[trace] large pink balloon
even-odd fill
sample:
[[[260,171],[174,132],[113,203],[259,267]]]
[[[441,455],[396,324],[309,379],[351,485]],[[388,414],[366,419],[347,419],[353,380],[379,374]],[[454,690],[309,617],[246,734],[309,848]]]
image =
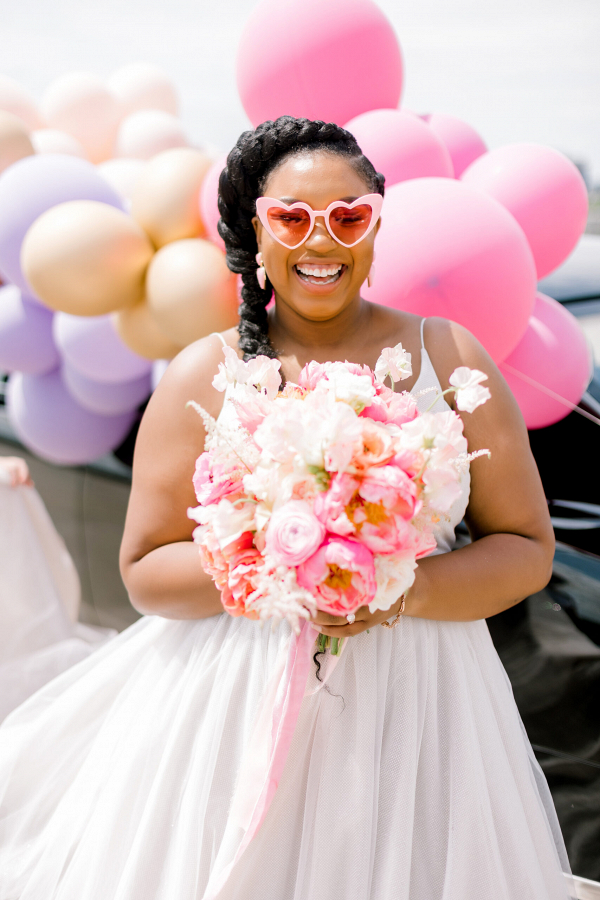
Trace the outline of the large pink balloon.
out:
[[[11,284],[0,287],[0,370],[10,372],[18,370],[33,374],[40,374],[50,371],[59,365],[60,357],[52,336],[53,313],[38,303],[23,297],[19,288]]]
[[[94,381],[110,384],[137,379],[149,374],[152,367],[152,362],[136,354],[125,345],[115,330],[111,316],[82,317],[59,312],[54,318],[54,338],[65,360],[84,377]]]
[[[372,163],[377,171],[384,173],[387,187],[409,179],[430,176],[435,176],[452,178],[454,173],[450,155],[445,145],[423,120],[408,112],[390,109],[377,109],[364,113],[348,122],[343,126],[355,136],[363,152]]]
[[[585,229],[588,211],[588,199],[586,185],[576,166],[562,154],[552,148],[540,145],[523,143],[508,145],[491,151],[480,157],[462,174],[462,181],[492,196],[511,212],[527,236],[536,264],[538,279],[543,278],[563,262],[574,248]]]
[[[467,123],[453,116],[442,113],[432,113],[422,117],[431,129],[444,144],[448,150],[452,161],[455,178],[459,178],[463,171],[473,162],[487,151],[485,143],[476,131]]]
[[[590,381],[593,364],[591,353],[584,334],[575,317],[557,301],[538,292],[527,330],[518,345],[499,367],[516,398],[528,428],[537,429],[553,424],[568,415],[571,410],[569,404],[578,404]]]
[[[285,114],[341,124],[370,109],[397,107],[401,94],[403,70],[400,47],[391,24],[374,0],[261,0],[248,20],[239,44],[237,62],[237,83],[243,106],[253,125]]]
[[[217,230],[217,226],[220,216],[218,208],[218,191],[220,174],[226,164],[226,156],[224,155],[214,162],[204,178],[200,192],[200,215],[208,236],[211,240],[224,250],[225,246]]]
[[[363,287],[364,295],[369,300],[424,316],[442,316],[466,326],[481,342],[495,360],[503,360],[516,345],[525,331],[533,306],[536,288],[535,269],[531,252],[523,233],[510,214],[493,199],[452,179],[428,178],[406,181],[392,187],[386,194],[382,216],[382,224],[376,239],[376,274],[372,288]]]
[[[16,373],[10,377],[7,394],[9,421],[20,439],[26,447],[41,457],[55,463],[67,465],[79,465],[92,461],[118,446],[128,433],[135,418],[136,413],[127,413],[117,416],[97,415],[82,408],[71,396],[64,386],[60,370],[44,375],[30,375]]]

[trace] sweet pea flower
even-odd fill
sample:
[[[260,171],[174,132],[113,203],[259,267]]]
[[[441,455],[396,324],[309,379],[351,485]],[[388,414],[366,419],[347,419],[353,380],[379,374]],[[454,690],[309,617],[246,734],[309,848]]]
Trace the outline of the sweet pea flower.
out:
[[[215,389],[222,392],[226,390],[229,385],[253,385],[260,393],[264,392],[269,399],[273,399],[277,393],[282,380],[279,371],[281,363],[277,360],[264,356],[259,356],[245,362],[239,358],[236,351],[228,345],[222,348],[225,358],[225,363],[220,363],[212,384]]]
[[[400,342],[394,347],[384,348],[381,353],[377,361],[374,372],[376,380],[383,382],[388,375],[393,383],[410,377],[412,373],[411,354],[404,350]]]
[[[318,608],[335,616],[345,616],[356,611],[359,607],[371,602],[376,592],[375,570],[373,556],[365,546],[352,539],[337,537],[329,537],[314,554],[297,569],[298,584],[315,594]]]
[[[479,406],[485,403],[492,396],[488,388],[480,386],[482,381],[487,380],[487,375],[482,371],[475,369],[471,369],[465,366],[461,366],[454,370],[449,379],[449,384],[455,387],[456,403],[458,409],[471,413]]]
[[[422,477],[425,488],[425,496],[429,505],[440,512],[447,512],[455,501],[461,496],[461,488],[459,474],[456,468],[448,466],[444,468],[427,468]]]
[[[322,542],[325,536],[325,528],[313,512],[309,504],[301,500],[291,500],[275,511],[270,518],[266,533],[266,550],[275,563],[292,567],[297,566],[304,562],[315,552]]]

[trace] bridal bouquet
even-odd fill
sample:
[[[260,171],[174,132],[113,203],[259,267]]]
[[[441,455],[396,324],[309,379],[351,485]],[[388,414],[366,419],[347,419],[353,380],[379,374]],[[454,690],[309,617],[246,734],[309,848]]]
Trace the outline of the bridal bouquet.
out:
[[[346,362],[310,363],[301,371],[298,384],[287,383],[280,391],[280,362],[263,356],[243,363],[232,348],[224,347],[225,361],[212,383],[217,390],[225,391],[236,415],[222,415],[218,422],[193,401],[204,422],[207,434],[204,453],[198,458],[193,481],[199,505],[187,512],[198,524],[194,534],[204,568],[218,586],[226,612],[255,619],[287,619],[295,630],[318,609],[343,617],[368,604],[370,611],[389,609],[413,583],[418,559],[430,553],[437,545],[432,529],[460,494],[460,474],[476,454],[468,456],[461,418],[452,411],[419,414],[413,395],[393,390],[394,382],[411,376],[410,355],[399,345],[383,350],[374,370]],[[460,366],[449,379],[460,409],[471,411],[490,397],[483,373]]]

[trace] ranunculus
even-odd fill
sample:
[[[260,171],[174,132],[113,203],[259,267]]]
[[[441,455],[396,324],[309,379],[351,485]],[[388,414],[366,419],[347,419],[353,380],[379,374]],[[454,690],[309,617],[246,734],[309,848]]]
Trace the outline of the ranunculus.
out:
[[[336,616],[344,616],[371,602],[376,592],[375,570],[373,556],[367,548],[356,540],[338,537],[330,537],[321,546],[316,553],[298,568],[298,583],[316,595],[318,609]]]
[[[325,528],[310,508],[309,504],[301,500],[291,500],[275,511],[270,518],[266,534],[266,550],[276,563],[288,566],[298,566],[306,560],[315,552],[322,542],[325,536]]]

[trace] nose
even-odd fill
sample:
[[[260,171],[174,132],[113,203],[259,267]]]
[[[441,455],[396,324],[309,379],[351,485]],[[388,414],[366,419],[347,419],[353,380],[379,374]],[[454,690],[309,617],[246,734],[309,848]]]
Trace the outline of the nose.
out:
[[[320,252],[324,252],[331,249],[336,243],[330,234],[325,224],[325,220],[323,216],[316,216],[315,223],[313,229],[306,241],[305,246]]]

